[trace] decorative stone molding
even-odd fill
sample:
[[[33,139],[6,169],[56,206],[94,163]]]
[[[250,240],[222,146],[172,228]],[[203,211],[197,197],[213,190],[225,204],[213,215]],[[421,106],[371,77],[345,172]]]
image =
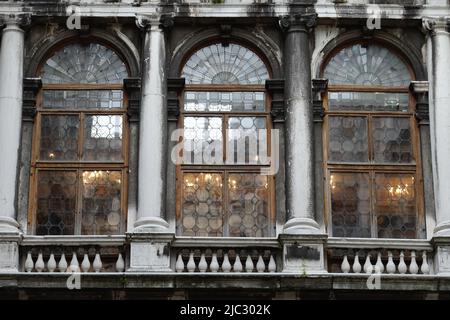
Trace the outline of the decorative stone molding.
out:
[[[130,122],[138,122],[140,113],[141,95],[141,78],[127,78],[123,80],[124,84],[124,88],[128,95],[128,111],[127,111]]]
[[[415,117],[421,122],[428,122],[429,118],[429,101],[428,99],[429,85],[428,81],[412,81],[409,88],[410,88],[411,93],[415,96],[416,100]]]
[[[0,26],[4,25],[5,26],[12,25],[16,25],[20,27],[25,27],[30,25],[31,23],[31,14],[11,14],[7,15],[0,15]]]
[[[284,93],[284,89],[285,83],[284,79],[270,79],[265,81],[265,86],[268,93],[271,97],[271,114],[273,122],[285,122],[285,112]]]
[[[284,32],[290,32],[294,31],[303,32],[308,32],[316,25],[317,19],[317,13],[304,13],[302,14],[295,14],[291,15],[281,16],[279,20],[279,24],[281,28]]]
[[[325,114],[325,110],[323,105],[322,94],[323,93],[327,90],[328,84],[328,79],[320,78],[318,79],[312,79],[313,101],[313,113],[314,121],[317,122],[321,122]]]
[[[180,113],[179,95],[183,90],[185,86],[185,78],[167,78],[167,84],[168,88],[167,103],[168,121],[177,121]]]
[[[160,15],[137,15],[136,18],[136,23],[137,27],[143,30],[146,30],[155,28],[159,28],[164,30],[168,30],[172,28],[174,24],[174,22],[173,15],[169,14],[164,14]]]
[[[23,78],[23,96],[22,117],[23,121],[33,121],[37,111],[36,104],[36,96],[38,92],[42,86],[42,82],[41,78]]]
[[[448,32],[449,30],[450,19],[448,18],[432,18],[426,17],[422,19],[422,25],[423,29],[425,32],[429,32],[433,36],[438,32]]]

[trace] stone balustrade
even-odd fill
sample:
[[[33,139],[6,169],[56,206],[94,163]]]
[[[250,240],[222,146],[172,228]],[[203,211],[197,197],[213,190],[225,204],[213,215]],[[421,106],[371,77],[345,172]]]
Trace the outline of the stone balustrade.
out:
[[[176,272],[232,272],[236,273],[245,272],[249,273],[254,272],[277,272],[276,256],[271,250],[251,249],[183,249],[178,251],[175,268]]]
[[[331,273],[371,273],[394,274],[403,275],[407,274],[418,275],[426,275],[434,273],[433,266],[433,254],[431,245],[426,241],[416,240],[400,241],[402,240],[389,241],[389,243],[382,239],[357,239],[347,240],[343,239],[337,240],[330,239],[327,244],[328,270]]]
[[[25,238],[20,247],[20,271],[25,272],[124,272],[126,267],[125,260],[126,255],[124,237],[111,238],[105,237],[88,237],[83,239],[80,237],[67,236],[69,237],[31,237]]]

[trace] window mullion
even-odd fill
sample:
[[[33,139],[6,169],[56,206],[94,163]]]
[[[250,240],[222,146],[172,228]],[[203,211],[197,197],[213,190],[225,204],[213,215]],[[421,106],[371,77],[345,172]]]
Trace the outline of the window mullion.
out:
[[[222,190],[223,194],[222,199],[223,203],[222,224],[223,236],[228,238],[229,234],[229,230],[227,220],[228,222],[228,215],[229,197],[228,192],[229,192],[228,188],[228,184],[229,174],[228,170],[224,170],[222,173],[223,178],[223,186]]]
[[[78,159],[80,162],[83,158],[83,150],[84,132],[84,128],[85,114],[80,112],[79,117],[80,124],[79,131],[78,152]]]
[[[83,199],[82,201],[83,193],[83,170],[82,168],[78,170],[77,171],[77,182],[78,180],[77,187],[76,208],[74,223],[74,234],[77,235],[81,235],[82,213]]]

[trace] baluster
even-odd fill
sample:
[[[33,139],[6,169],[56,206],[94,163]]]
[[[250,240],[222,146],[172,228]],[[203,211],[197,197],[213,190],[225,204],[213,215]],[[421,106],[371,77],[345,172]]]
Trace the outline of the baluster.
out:
[[[404,260],[404,254],[402,250],[400,253],[400,261],[398,266],[398,270],[400,274],[405,274],[407,272],[407,268],[406,264]]]
[[[183,272],[185,267],[184,262],[182,258],[181,252],[178,256],[176,263],[175,270],[176,268],[176,272]]]
[[[411,260],[409,268],[409,272],[412,274],[417,274],[419,270],[418,265],[416,261],[416,255],[415,251],[411,251]]]
[[[77,257],[75,252],[74,251],[72,257],[68,270],[68,272],[80,272],[79,261],[78,263]]]
[[[423,274],[428,274],[430,273],[430,269],[427,260],[427,255],[426,251],[423,251],[422,258],[422,262],[420,270]]]
[[[196,267],[194,259],[194,253],[192,252],[191,251],[187,265],[187,268],[188,272],[194,272]]]
[[[85,271],[85,273],[89,271],[91,265],[89,259],[88,254],[84,254],[84,258],[81,264],[81,268],[84,273]]]
[[[373,266],[370,259],[371,257],[370,253],[367,253],[367,254],[364,266],[363,267],[364,272],[367,274],[371,274],[373,271]]]
[[[38,256],[37,260],[35,264],[35,268],[37,272],[42,272],[44,270],[45,266],[42,254],[42,252],[41,251],[38,255]]]
[[[260,255],[256,266],[257,272],[261,273],[265,271],[265,266],[266,268],[264,261],[262,257],[262,255]]]
[[[222,264],[222,271],[225,272],[230,272],[231,270],[231,266],[228,256],[227,252],[226,254],[225,252]]]
[[[359,257],[357,252],[355,255],[354,262],[352,268],[354,273],[360,273],[361,271],[361,265],[359,261]]]
[[[236,272],[242,272],[243,268],[243,266],[240,259],[239,254],[236,254],[236,258],[233,266],[233,271]]]
[[[33,268],[34,268],[34,264],[31,254],[31,252],[29,252],[28,251],[27,256],[25,263],[25,268],[26,272],[32,272]]]
[[[386,266],[386,270],[388,274],[394,274],[396,270],[396,267],[393,261],[393,256],[391,251],[388,251],[388,262]]]
[[[124,272],[125,268],[125,263],[121,253],[118,254],[118,259],[117,259],[115,267],[116,267],[116,271],[119,272]]]
[[[344,273],[349,273],[350,269],[350,265],[347,259],[347,255],[344,255],[343,261],[341,265],[341,271]]]
[[[381,252],[378,252],[376,265],[375,266],[375,273],[379,273],[380,274],[384,272],[384,267],[381,257]]]
[[[96,273],[100,272],[102,268],[102,263],[101,258],[99,253],[96,253],[95,256],[93,263],[93,268]]]
[[[273,255],[270,255],[270,258],[268,266],[268,271],[272,273],[275,272],[276,272],[276,263],[273,257]]]
[[[217,253],[213,253],[212,255],[212,259],[210,265],[210,271],[216,273],[214,272],[218,272],[219,268],[219,264],[217,258]]]
[[[248,255],[246,260],[245,267],[246,268],[246,272],[253,272],[254,266],[253,262],[250,256],[251,255]]]
[[[207,263],[205,256],[204,252],[203,254],[202,252],[201,256],[198,266],[199,271],[202,272],[206,272],[208,266]]]
[[[55,271],[56,267],[56,261],[54,257],[54,255],[55,254],[51,253],[49,259],[47,263],[47,268],[48,272],[52,272],[51,273]]]
[[[60,260],[58,264],[58,268],[59,272],[66,272],[68,267],[68,264],[64,253],[62,253]]]

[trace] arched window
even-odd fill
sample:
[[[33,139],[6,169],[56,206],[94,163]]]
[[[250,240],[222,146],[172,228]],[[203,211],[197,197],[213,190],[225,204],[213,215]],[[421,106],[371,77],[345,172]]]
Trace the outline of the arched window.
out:
[[[421,191],[417,125],[415,120],[412,100],[408,88],[414,75],[403,59],[393,51],[375,43],[359,43],[339,49],[327,63],[323,71],[323,77],[330,81],[326,98],[325,145],[328,198],[332,235],[338,237],[418,238],[424,236],[424,221],[421,204]]]
[[[117,234],[124,232],[125,216],[124,206],[127,159],[127,133],[126,106],[123,90],[123,79],[128,76],[127,67],[118,55],[111,49],[98,43],[73,43],[51,53],[40,69],[43,85],[38,101],[32,160],[33,171],[31,181],[32,186],[30,195],[31,213],[29,222],[31,229],[36,235],[77,235]]]
[[[180,74],[186,79],[181,120],[181,126],[184,130],[183,162],[179,167],[178,176],[179,186],[178,233],[187,236],[210,236],[259,237],[272,235],[273,231],[271,177],[261,174],[261,168],[269,164],[261,154],[267,154],[268,139],[271,120],[265,93],[265,80],[269,78],[269,72],[264,62],[256,53],[243,46],[233,43],[224,44],[214,43],[198,50],[189,57]]]

